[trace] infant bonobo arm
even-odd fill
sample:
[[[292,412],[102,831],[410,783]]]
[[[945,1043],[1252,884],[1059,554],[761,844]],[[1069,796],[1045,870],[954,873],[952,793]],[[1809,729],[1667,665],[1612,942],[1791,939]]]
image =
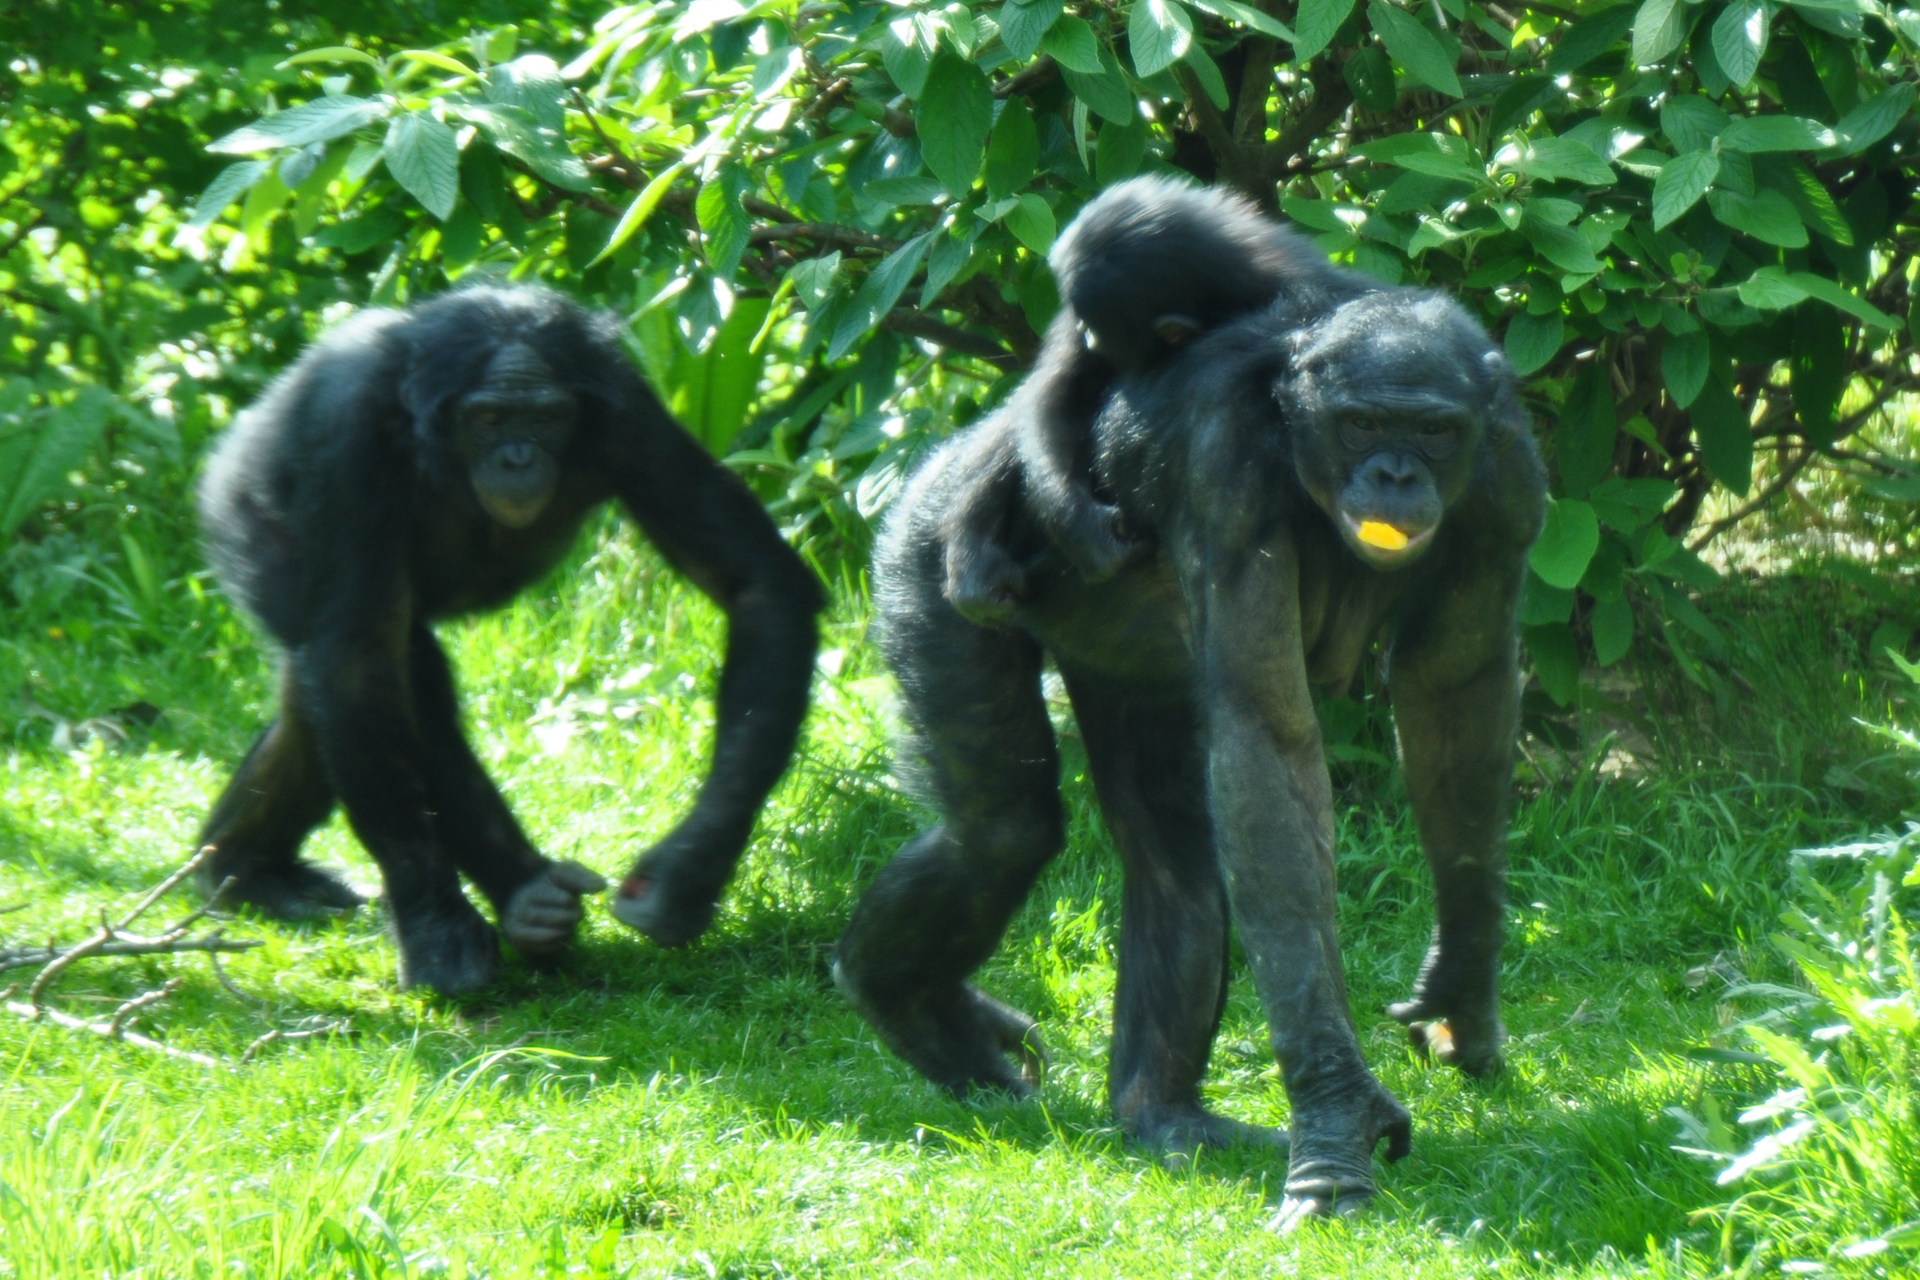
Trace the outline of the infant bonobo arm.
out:
[[[768,794],[787,766],[804,716],[817,642],[815,615],[823,602],[818,580],[784,541],[755,495],[674,421],[636,377],[624,382],[625,403],[608,421],[600,457],[620,498],[669,562],[721,607],[728,616],[728,637],[717,702],[717,729],[711,765],[693,809],[673,830],[634,864],[613,905],[615,916],[665,946],[684,945],[704,932]]]
[[[1291,1144],[1282,1219],[1357,1209],[1373,1192],[1372,1151],[1384,1138],[1389,1159],[1400,1159],[1410,1147],[1410,1113],[1371,1075],[1358,1046],[1348,1005],[1337,939],[1331,790],[1305,668],[1298,600],[1298,565],[1291,535],[1279,531],[1256,541],[1200,536],[1175,552],[1196,623],[1195,641],[1209,758],[1209,791],[1233,916],[1266,1011],[1273,1046],[1292,1105]]]

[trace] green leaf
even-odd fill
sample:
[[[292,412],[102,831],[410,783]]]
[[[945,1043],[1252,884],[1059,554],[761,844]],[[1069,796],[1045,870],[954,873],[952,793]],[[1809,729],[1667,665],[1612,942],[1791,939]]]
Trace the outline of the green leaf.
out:
[[[746,173],[738,164],[729,163],[702,186],[696,197],[695,210],[697,221],[704,235],[706,256],[722,279],[733,275],[747,244],[750,222],[743,205],[743,196],[748,181]]]
[[[1720,145],[1726,149],[1752,153],[1817,150],[1830,146],[1835,142],[1835,133],[1816,121],[1788,115],[1766,115],[1734,118],[1720,135]]]
[[[1735,396],[1717,378],[1709,377],[1699,396],[1691,406],[1690,414],[1701,462],[1716,480],[1737,495],[1744,496],[1750,489],[1753,454],[1753,441],[1750,422]]]
[[[1427,175],[1472,183],[1482,187],[1487,181],[1484,158],[1468,141],[1453,135],[1412,132],[1393,135],[1355,148],[1354,154],[1371,161],[1391,164]]]
[[[1691,94],[1669,97],[1661,106],[1659,116],[1661,129],[1672,142],[1677,152],[1689,152],[1712,149],[1719,136],[1728,126],[1729,118],[1725,111],[1703,98]]]
[[[1750,197],[1719,188],[1708,192],[1707,201],[1715,216],[1721,223],[1770,244],[1791,248],[1804,247],[1808,242],[1808,234],[1792,204],[1783,194],[1771,189],[1761,189]]]
[[[1025,187],[1034,177],[1040,153],[1037,128],[1031,113],[1024,103],[1016,97],[1006,102],[993,129],[986,155],[986,181],[989,192],[996,197],[1004,197]]]
[[[1542,532],[1529,551],[1528,560],[1534,572],[1549,585],[1567,590],[1577,587],[1599,545],[1599,524],[1593,508],[1583,500],[1550,500]]]
[[[1616,178],[1611,166],[1589,147],[1573,139],[1561,137],[1548,137],[1524,143],[1511,160],[1500,160],[1508,167],[1546,181],[1568,179],[1590,185],[1610,185]]]
[[[230,133],[208,145],[208,151],[221,154],[246,154],[284,147],[300,147],[342,136],[386,115],[388,110],[386,103],[344,95],[329,95],[266,117]]]
[[[944,52],[933,61],[915,115],[922,155],[927,165],[955,197],[964,196],[971,187],[983,159],[986,138],[993,123],[994,100],[990,81],[973,62]]]
[[[1523,640],[1535,672],[1544,689],[1555,702],[1563,706],[1571,705],[1578,699],[1580,663],[1577,646],[1569,628],[1564,623],[1523,628]]]
[[[1733,0],[1719,14],[1712,27],[1712,47],[1721,68],[1735,87],[1744,88],[1751,82],[1767,47],[1771,12],[1764,0]]]
[[[1611,48],[1633,25],[1636,11],[1632,5],[1622,5],[1601,11],[1562,28],[1548,58],[1547,69],[1553,75],[1569,74],[1581,69]]]
[[[592,183],[585,165],[568,148],[564,135],[557,130],[541,126],[529,108],[510,104],[467,102],[451,108],[454,115],[481,126],[500,152],[519,160],[543,180],[568,190],[583,191],[591,188]]]
[[[1752,307],[1774,310],[1792,306],[1808,297],[1817,298],[1853,315],[1870,326],[1889,331],[1896,331],[1901,326],[1897,320],[1830,279],[1808,272],[1787,272],[1777,266],[1770,265],[1756,270],[1737,290],[1741,301]]]
[[[920,301],[923,308],[931,305],[960,272],[970,259],[977,230],[967,236],[937,235],[930,256]]]
[[[243,161],[228,166],[219,173],[195,203],[193,215],[187,223],[187,228],[202,228],[210,225],[233,203],[274,167],[270,161]]]
[[[1128,27],[1130,52],[1137,73],[1144,78],[1162,71],[1183,57],[1192,42],[1192,23],[1185,10],[1174,0],[1133,0]]]
[[[1855,154],[1883,138],[1911,111],[1915,95],[1915,83],[1904,80],[1848,112],[1834,128],[1837,153],[1843,155]]]
[[[1208,99],[1218,110],[1226,111],[1231,101],[1223,74],[1201,42],[1195,41],[1190,46],[1182,60],[1199,82]]]
[[[1043,38],[1059,19],[1064,9],[1064,0],[1031,0],[1023,3],[1011,0],[1001,6],[997,14],[1002,42],[1017,61],[1025,62],[1040,48]]]
[[[1193,7],[1275,38],[1291,43],[1295,42],[1295,34],[1283,23],[1258,9],[1235,0],[1190,0]]]
[[[1631,606],[1623,594],[1607,600],[1598,601],[1589,618],[1596,659],[1603,666],[1610,665],[1630,651],[1633,634],[1633,615]]]
[[[1325,49],[1353,9],[1356,0],[1301,0],[1296,14],[1294,48],[1295,60],[1302,64]]]
[[[792,284],[794,292],[808,310],[816,309],[832,294],[842,259],[841,253],[837,250],[818,258],[802,260],[788,270],[787,277]]]
[[[344,46],[333,46],[306,51],[292,56],[275,65],[277,70],[313,63],[356,63],[377,69],[381,66],[379,59],[361,50]]]
[[[1558,352],[1564,341],[1564,325],[1562,315],[1556,310],[1542,315],[1523,312],[1513,317],[1508,326],[1504,341],[1505,351],[1517,375],[1525,376],[1544,368]]]
[[[1653,225],[1657,229],[1665,228],[1687,212],[1707,191],[1720,169],[1720,159],[1711,149],[1687,152],[1672,159],[1661,168],[1655,180],[1652,198]]]
[[[1802,434],[1811,443],[1824,448],[1833,442],[1837,425],[1837,415],[1846,380],[1844,369],[1848,338],[1835,307],[1815,301],[1797,308],[1793,317],[1790,368],[1792,398]]]
[[[1539,253],[1565,272],[1581,275],[1598,274],[1602,265],[1585,238],[1572,228],[1553,226],[1530,218],[1523,223],[1522,232]]]
[[[664,169],[653,178],[628,207],[610,234],[609,241],[594,261],[603,260],[618,249],[643,226],[673,183],[684,171],[684,163],[676,163]]]
[[[1770,155],[1756,162],[1756,178],[1786,195],[1805,224],[1843,247],[1854,245],[1853,228],[1822,183],[1800,159],[1794,156]]]
[[[1366,46],[1356,51],[1345,63],[1343,73],[1358,105],[1366,110],[1380,112],[1388,111],[1396,104],[1397,94],[1391,61],[1383,50],[1372,46]]]
[[[1644,0],[1634,18],[1631,57],[1637,66],[1647,66],[1659,61],[1678,47],[1687,32],[1695,11],[1681,0]]]
[[[1137,116],[1126,124],[1105,123],[1100,127],[1095,155],[1095,172],[1098,183],[1103,187],[1124,181],[1138,173],[1145,154],[1149,131],[1146,121]]]
[[[932,233],[922,233],[897,249],[870,272],[847,311],[841,318],[832,337],[827,354],[828,361],[839,360],[864,335],[876,328],[893,308],[911,280],[930,247]]]
[[[1057,226],[1052,209],[1038,193],[1028,192],[1020,195],[1014,208],[1007,212],[1004,219],[1007,226],[1024,245],[1038,255],[1045,255],[1051,248],[1057,235]]]
[[[1454,58],[1435,34],[1410,14],[1396,7],[1387,0],[1371,0],[1368,9],[1369,22],[1373,30],[1379,35],[1389,54],[1414,80],[1457,98],[1465,95],[1454,68]]]
[[[1669,396],[1677,407],[1685,408],[1695,401],[1707,381],[1711,352],[1708,336],[1704,330],[1697,329],[1689,333],[1669,335],[1665,343],[1661,356],[1662,375]]]
[[[1103,119],[1116,124],[1127,125],[1139,117],[1138,104],[1111,51],[1104,47],[1098,47],[1098,57],[1101,70],[1096,74],[1086,74],[1063,67],[1062,76],[1073,95]]]
[[[437,218],[443,221],[452,214],[459,187],[459,153],[455,134],[449,126],[422,113],[408,113],[395,118],[391,123],[382,149],[386,166],[397,182]]]
[[[763,344],[757,351],[752,343],[769,312],[771,300],[766,298],[738,298],[706,350],[697,356],[687,352],[676,364],[670,407],[674,414],[711,452],[722,455],[744,424],[755,396],[769,351]]]
[[[920,39],[919,25],[912,16],[896,18],[882,33],[879,43],[882,63],[889,77],[900,91],[911,98],[917,99],[923,94],[932,56]]]
[[[1041,48],[1052,57],[1064,71],[1075,72],[1085,75],[1099,75],[1103,70],[1099,42],[1092,28],[1084,19],[1070,15],[1060,19],[1049,28],[1041,42]]]
[[[46,408],[35,414],[20,414],[28,425],[0,435],[0,514],[0,539],[10,538],[31,515],[65,487],[67,474],[82,465],[101,439],[108,418],[118,405],[112,396],[101,388],[86,386],[71,405]]]

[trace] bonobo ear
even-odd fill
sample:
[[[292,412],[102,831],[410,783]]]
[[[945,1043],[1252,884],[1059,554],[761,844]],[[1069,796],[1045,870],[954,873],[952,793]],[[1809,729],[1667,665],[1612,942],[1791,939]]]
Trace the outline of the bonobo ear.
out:
[[[1168,346],[1177,349],[1189,343],[1202,332],[1202,327],[1197,320],[1183,315],[1170,313],[1157,317],[1153,322],[1154,333]]]
[[[1530,421],[1518,395],[1518,381],[1509,361],[1499,349],[1489,349],[1482,358],[1483,365],[1494,381],[1494,394],[1488,416],[1497,433],[1524,433],[1529,429]]]

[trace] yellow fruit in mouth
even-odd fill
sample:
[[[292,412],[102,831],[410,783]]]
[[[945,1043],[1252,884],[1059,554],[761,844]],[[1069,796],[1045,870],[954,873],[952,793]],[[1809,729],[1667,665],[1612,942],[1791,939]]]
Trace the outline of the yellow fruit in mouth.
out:
[[[1409,542],[1407,535],[1391,525],[1383,522],[1370,520],[1360,523],[1357,532],[1359,540],[1371,546],[1390,551],[1397,551],[1405,548]]]

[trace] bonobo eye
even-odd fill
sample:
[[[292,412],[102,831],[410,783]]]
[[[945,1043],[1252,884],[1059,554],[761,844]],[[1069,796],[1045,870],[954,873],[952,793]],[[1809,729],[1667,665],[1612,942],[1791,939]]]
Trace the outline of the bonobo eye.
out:
[[[1450,434],[1454,429],[1454,424],[1448,421],[1431,419],[1423,419],[1418,424],[1417,431],[1421,436],[1432,437]]]

